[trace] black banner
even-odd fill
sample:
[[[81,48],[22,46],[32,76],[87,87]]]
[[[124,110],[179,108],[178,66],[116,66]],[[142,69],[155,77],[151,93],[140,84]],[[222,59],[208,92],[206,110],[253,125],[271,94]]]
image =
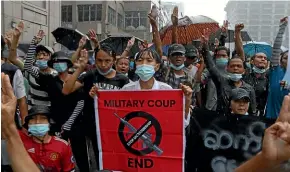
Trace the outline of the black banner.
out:
[[[242,163],[254,156],[262,149],[262,140],[265,129],[275,122],[274,121],[259,117],[242,115],[220,115],[213,111],[209,111],[201,109],[198,109],[193,112],[191,122],[187,131],[186,156],[186,171],[191,172],[231,172]]]

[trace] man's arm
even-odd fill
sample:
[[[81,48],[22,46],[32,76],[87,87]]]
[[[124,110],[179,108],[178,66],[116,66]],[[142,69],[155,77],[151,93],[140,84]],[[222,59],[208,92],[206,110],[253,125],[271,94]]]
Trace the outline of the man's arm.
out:
[[[287,18],[282,18],[284,19],[281,19],[279,27],[279,30],[274,42],[273,46],[273,50],[272,57],[270,57],[271,66],[274,67],[279,65],[280,63],[280,54],[281,50],[280,49],[283,41],[283,37],[285,32],[286,26],[287,28],[287,22],[288,24]]]
[[[2,127],[2,132],[4,132],[6,137],[6,144],[8,155],[10,159],[11,165],[14,172],[40,172],[40,171],[27,152],[19,135],[16,127],[15,124],[11,124],[10,126],[3,128]],[[11,114],[9,115],[13,115],[15,114]]]
[[[1,76],[1,88],[2,92],[1,99],[1,138],[4,138],[6,141],[6,145],[8,156],[9,156],[11,165],[14,172],[38,172],[40,171],[30,157],[27,152],[20,137],[14,121],[14,118],[16,109],[17,99],[13,92],[13,89],[10,83],[10,81],[9,76],[2,73]]]
[[[237,24],[235,27],[235,48],[237,53],[242,60],[245,61],[245,54],[243,48],[243,44],[242,40],[241,31],[244,27],[244,25],[242,24]]]
[[[18,25],[14,30],[13,32],[13,36],[11,46],[9,51],[9,55],[8,60],[13,64],[18,67],[19,67],[20,70],[23,70],[24,69],[24,65],[22,61],[17,58],[17,50],[19,39],[24,28],[24,25],[23,21],[20,21]]]
[[[250,100],[249,113],[252,115],[257,115],[256,112],[257,114],[257,109],[256,111],[257,106],[256,101],[256,97],[255,92],[253,88],[251,88],[250,93]]]
[[[203,47],[203,57],[205,57],[205,63],[209,72],[213,79],[214,77],[216,80],[220,82],[221,81],[223,77],[221,73],[216,66],[216,65],[213,60],[213,58],[210,54],[209,52],[209,48],[207,44],[204,44]]]
[[[77,63],[76,63],[73,65],[77,68],[76,70],[65,82],[63,86],[62,92],[64,95],[68,95],[73,92],[77,90],[83,86],[83,84],[78,81],[79,76],[83,73],[85,68],[88,61],[88,54],[86,50],[82,50],[80,53],[80,57]]]

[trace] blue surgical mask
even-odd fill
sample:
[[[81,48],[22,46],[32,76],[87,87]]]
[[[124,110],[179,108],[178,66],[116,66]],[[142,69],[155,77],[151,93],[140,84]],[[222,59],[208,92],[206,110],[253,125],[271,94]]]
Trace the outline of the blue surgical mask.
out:
[[[181,66],[176,66],[171,63],[170,64],[169,66],[175,70],[178,71],[184,68],[184,64],[180,65]]]
[[[38,68],[42,70],[42,69],[46,69],[48,67],[47,62],[46,60],[37,60],[35,64]]]
[[[55,63],[54,62],[53,67],[57,72],[62,73],[60,72],[65,72],[67,69],[67,63],[63,62],[61,63]]]
[[[262,74],[266,72],[266,69],[261,69],[256,67],[256,66],[252,66],[254,67],[252,68],[254,72],[258,74]]]
[[[142,81],[147,81],[152,78],[155,73],[154,66],[150,65],[142,64],[144,65],[138,65],[136,68],[136,69],[135,73],[139,76]]]
[[[231,80],[233,81],[236,82],[242,79],[243,75],[241,74],[230,73],[228,74],[230,79]]]
[[[28,125],[28,132],[32,134],[34,136],[38,137],[42,137],[46,135],[48,133],[49,129],[49,124],[30,124],[32,125]]]
[[[97,66],[96,68],[99,74],[100,74],[104,76],[105,76],[111,72],[113,71],[112,67],[107,71],[106,72],[102,72]]]
[[[225,68],[226,64],[227,66],[228,60],[227,58],[218,58],[217,60],[216,58],[216,63],[217,67],[224,68]]]
[[[134,61],[130,61],[129,66],[130,69],[134,69]]]

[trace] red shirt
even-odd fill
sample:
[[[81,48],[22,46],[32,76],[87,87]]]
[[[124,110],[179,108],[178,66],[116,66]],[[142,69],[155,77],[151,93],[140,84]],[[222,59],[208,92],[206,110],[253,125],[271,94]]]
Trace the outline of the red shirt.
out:
[[[70,146],[66,141],[56,137],[52,136],[50,141],[47,143],[42,144],[34,141],[33,138],[21,131],[19,131],[19,134],[22,140],[27,151],[32,159],[40,169],[41,171],[46,172],[69,172],[74,171],[75,167],[74,156],[73,158],[72,152]]]

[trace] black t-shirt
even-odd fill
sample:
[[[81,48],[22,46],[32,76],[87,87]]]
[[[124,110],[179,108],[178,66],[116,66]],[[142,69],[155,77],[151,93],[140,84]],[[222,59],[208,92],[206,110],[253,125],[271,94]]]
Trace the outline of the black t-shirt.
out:
[[[48,94],[48,96],[51,102],[51,112],[52,118],[56,123],[57,127],[61,127],[68,119],[72,114],[75,108],[78,101],[82,99],[84,99],[82,89],[80,89],[68,95],[64,95],[62,92],[63,86],[63,81],[56,75],[47,74],[43,73],[39,73],[39,78],[35,80]]]
[[[86,119],[92,122],[93,119],[93,122],[95,118],[94,105],[94,99],[89,96],[89,93],[94,84],[100,89],[107,90],[118,90],[128,83],[129,83],[129,79],[124,75],[120,73],[116,73],[115,77],[111,78],[105,78],[103,75],[99,74],[97,70],[91,70],[81,75],[78,80],[83,84],[83,88],[85,96],[84,114],[86,117]]]

